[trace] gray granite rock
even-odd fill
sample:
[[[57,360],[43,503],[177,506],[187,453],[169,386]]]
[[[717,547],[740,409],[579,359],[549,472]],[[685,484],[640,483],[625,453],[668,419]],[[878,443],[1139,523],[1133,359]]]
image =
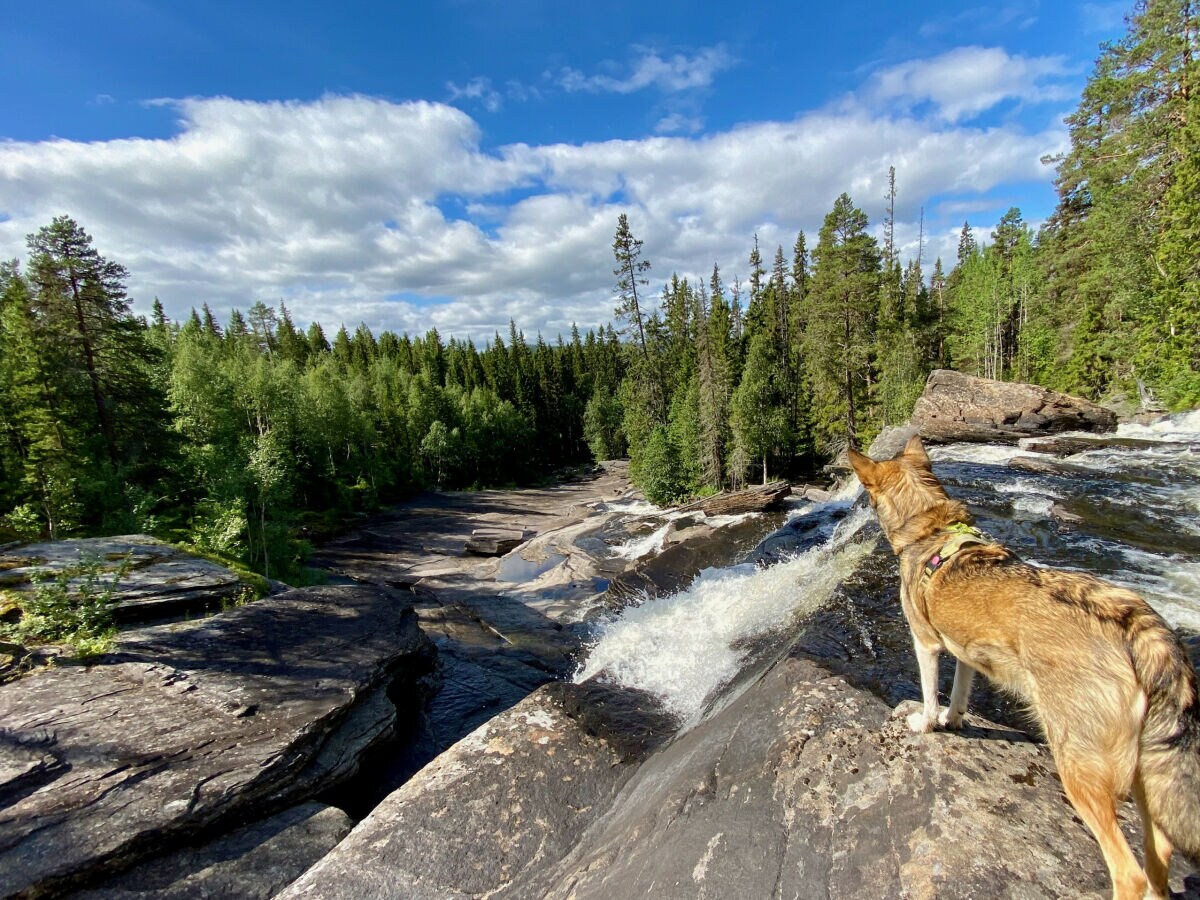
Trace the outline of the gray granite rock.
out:
[[[1029,384],[1002,382],[972,376],[949,370],[935,370],[930,375],[923,392],[915,406],[911,421],[926,440],[943,443],[961,441],[1014,443],[1022,437],[1046,435],[1068,431],[1107,432],[1116,429],[1117,417],[1114,412],[1089,401]]]
[[[610,804],[618,787],[631,771],[615,746],[577,725],[548,685],[477,729],[425,767],[374,810],[343,842],[278,897],[358,900],[367,897],[444,898],[476,896],[519,883],[556,864]]]
[[[280,895],[281,899],[385,897],[722,898],[933,897],[1096,898],[1108,895],[1108,878],[1098,847],[1065,800],[1047,751],[1017,731],[972,717],[964,732],[913,735],[886,704],[804,657],[787,656],[713,717],[650,755],[635,771],[580,717],[567,716],[548,686],[492,721],[432,763],[361,822],[346,840]],[[1176,864],[1173,886],[1197,897],[1195,875],[1183,862]]]
[[[304,803],[260,822],[254,822],[202,846],[184,848],[149,861],[92,888],[71,895],[77,900],[213,900],[268,900],[301,875],[349,833],[353,823],[342,810],[319,803]]]
[[[415,679],[430,668],[432,651],[409,604],[390,591],[361,587],[325,587],[291,591],[199,621],[158,626],[124,634],[112,652],[90,667],[69,666],[41,671],[0,687],[0,881],[0,896],[38,896],[76,886],[253,812],[260,815],[311,796],[318,788],[352,771],[362,750],[390,732],[396,714],[383,693],[398,675]]]

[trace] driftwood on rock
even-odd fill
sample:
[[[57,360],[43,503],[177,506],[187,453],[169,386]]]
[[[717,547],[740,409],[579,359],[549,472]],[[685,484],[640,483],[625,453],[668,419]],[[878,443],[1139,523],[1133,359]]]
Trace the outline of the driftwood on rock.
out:
[[[1029,384],[1001,382],[972,376],[949,370],[935,370],[931,374],[913,412],[912,422],[927,441],[944,442],[964,441],[1014,443],[1022,437],[1046,435],[1068,431],[1107,432],[1116,429],[1117,418],[1115,413],[1090,401]]]
[[[692,502],[680,507],[680,511],[701,511],[708,515],[730,515],[764,511],[774,508],[785,498],[791,494],[790,484],[785,481],[776,481],[768,484],[733,492],[724,492]]]

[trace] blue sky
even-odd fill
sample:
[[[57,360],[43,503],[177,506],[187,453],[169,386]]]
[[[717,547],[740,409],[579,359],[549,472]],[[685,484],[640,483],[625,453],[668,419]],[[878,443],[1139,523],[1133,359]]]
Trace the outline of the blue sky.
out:
[[[676,271],[696,277],[718,263],[728,280],[745,275],[746,257],[756,232],[768,258],[804,228],[811,241],[834,197],[845,189],[879,224],[889,164],[897,167],[899,240],[913,254],[923,207],[927,259],[951,251],[964,218],[985,234],[1011,204],[1037,223],[1053,208],[1052,171],[1037,161],[1065,145],[1062,116],[1072,109],[1101,42],[1121,34],[1124,3],[1090,2],[776,4],[646,3],[565,4],[535,0],[328,4],[112,1],[9,5],[0,50],[0,256],[24,256],[24,235],[59,213],[74,215],[94,236],[101,252],[126,264],[139,310],[157,294],[175,317],[206,301],[223,315],[230,307],[285,300],[298,320],[399,329],[488,336],[512,317],[529,332],[593,326],[611,317],[611,238],[618,212],[627,211],[660,283]]]

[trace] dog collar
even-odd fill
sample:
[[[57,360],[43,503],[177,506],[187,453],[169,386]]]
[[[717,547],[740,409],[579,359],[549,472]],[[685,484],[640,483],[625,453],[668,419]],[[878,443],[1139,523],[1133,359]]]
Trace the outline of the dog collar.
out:
[[[988,543],[980,531],[959,521],[942,530],[952,534],[927,561],[924,567],[924,577],[929,578],[953,556],[969,545],[983,545]]]

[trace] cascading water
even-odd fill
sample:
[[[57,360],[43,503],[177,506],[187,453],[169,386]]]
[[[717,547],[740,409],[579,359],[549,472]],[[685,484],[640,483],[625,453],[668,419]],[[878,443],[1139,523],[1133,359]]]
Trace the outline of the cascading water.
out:
[[[596,676],[653,694],[686,725],[695,724],[716,694],[738,674],[751,655],[755,639],[785,627],[819,607],[870,550],[874,541],[862,541],[858,535],[870,519],[869,510],[861,509],[841,520],[827,541],[784,562],[761,569],[749,562],[726,569],[705,569],[685,591],[644,601],[599,624],[592,649],[576,675],[576,683]],[[849,500],[838,498],[823,504],[812,504],[799,515],[826,515],[847,509]]]
[[[934,469],[952,495],[968,503],[983,530],[1033,564],[1089,572],[1140,592],[1174,627],[1200,634],[1200,411],[1196,411],[1148,425],[1122,425],[1116,436],[1121,447],[1103,442],[1062,459],[1012,446],[958,444],[932,449]],[[778,562],[761,568],[751,563],[704,571],[685,591],[646,600],[597,625],[590,652],[575,676],[577,683],[594,677],[652,694],[688,728],[701,720],[744,669],[763,657],[763,640],[789,641],[794,624],[826,604],[838,586],[875,548],[878,535],[871,512],[855,501],[858,484],[852,478],[829,502],[801,504],[772,540],[786,533],[803,536],[801,553],[773,553]],[[858,652],[875,655],[869,619],[857,639]]]

